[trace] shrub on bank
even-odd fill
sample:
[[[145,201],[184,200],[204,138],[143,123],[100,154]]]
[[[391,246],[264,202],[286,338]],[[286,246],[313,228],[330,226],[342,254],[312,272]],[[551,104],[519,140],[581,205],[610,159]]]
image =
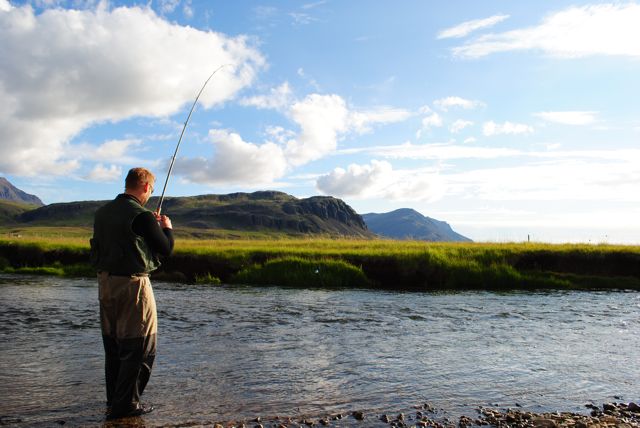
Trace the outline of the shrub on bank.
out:
[[[238,272],[232,279],[233,284],[277,285],[295,287],[367,287],[370,283],[362,269],[342,260],[323,259],[315,260],[298,257],[283,257],[266,261],[264,264],[255,264]]]

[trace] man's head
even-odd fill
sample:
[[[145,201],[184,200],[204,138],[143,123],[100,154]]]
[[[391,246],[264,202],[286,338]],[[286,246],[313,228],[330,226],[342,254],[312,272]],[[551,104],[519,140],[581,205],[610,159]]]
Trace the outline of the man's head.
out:
[[[138,198],[142,205],[145,205],[153,192],[154,188],[155,178],[154,174],[145,168],[139,167],[130,169],[125,180],[125,193],[130,194]]]

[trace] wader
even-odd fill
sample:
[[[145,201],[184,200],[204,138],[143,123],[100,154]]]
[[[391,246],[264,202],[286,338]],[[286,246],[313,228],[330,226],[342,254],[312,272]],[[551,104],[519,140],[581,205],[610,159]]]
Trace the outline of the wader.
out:
[[[111,414],[125,414],[139,407],[140,398],[150,377],[156,351],[157,317],[155,300],[149,277],[145,274],[126,276],[111,275],[107,272],[99,272],[98,276],[101,329],[106,358],[105,367],[107,405],[111,407]]]

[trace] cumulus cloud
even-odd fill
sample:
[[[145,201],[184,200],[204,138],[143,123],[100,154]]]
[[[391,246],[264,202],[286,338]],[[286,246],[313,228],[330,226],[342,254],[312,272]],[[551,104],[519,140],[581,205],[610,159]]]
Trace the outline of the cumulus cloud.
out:
[[[262,95],[251,97],[247,97],[240,100],[240,104],[246,106],[252,106],[263,109],[273,109],[280,110],[290,105],[292,100],[292,92],[288,82],[285,82],[277,87],[271,89],[269,95]]]
[[[486,136],[491,136],[507,134],[508,135],[514,135],[529,134],[534,132],[533,128],[529,125],[514,123],[507,121],[502,124],[499,124],[492,121],[484,122],[483,129],[483,134]]]
[[[297,167],[333,153],[337,150],[338,142],[348,134],[368,132],[372,126],[404,120],[412,114],[406,111],[387,107],[363,111],[353,110],[349,108],[343,98],[337,95],[311,94],[302,100],[293,102],[284,112],[299,128],[298,132],[279,126],[269,126],[264,130],[265,142],[260,145],[244,142],[238,134],[227,131],[213,130],[210,135],[214,140],[215,153],[209,158],[202,158],[181,160],[182,168],[176,169],[190,181],[205,183],[270,183],[282,177],[288,169]],[[260,107],[273,105],[267,100],[252,99],[248,104]],[[289,92],[282,89],[280,93]],[[278,109],[282,107],[278,102]]]
[[[571,125],[587,125],[594,122],[597,112],[591,111],[551,111],[547,112],[540,112],[533,115],[547,121],[555,123]]]
[[[447,111],[453,107],[459,107],[465,109],[472,109],[480,107],[484,105],[481,101],[470,100],[455,96],[451,96],[434,101],[434,105],[438,108],[443,111]]]
[[[596,55],[608,55],[640,57],[640,46],[637,42],[640,38],[640,4],[630,3],[612,3],[569,8],[549,15],[540,25],[501,33],[484,35],[466,44],[452,49],[455,56],[477,58],[500,52],[523,50],[538,50],[553,56],[564,58],[575,58]]]
[[[301,127],[301,132],[297,138],[287,143],[286,152],[287,157],[292,164],[296,166],[318,159],[335,150],[337,146],[338,135],[347,132],[349,128],[349,111],[345,102],[339,95],[325,95],[313,94],[296,103],[290,109],[291,118]]]
[[[437,37],[438,39],[451,38],[457,38],[464,37],[474,31],[491,27],[509,18],[509,15],[495,15],[489,18],[467,21],[453,27],[451,27],[440,32]]]
[[[319,190],[326,194],[344,197],[364,196],[369,194],[373,188],[378,188],[381,182],[387,181],[389,174],[393,171],[390,162],[373,160],[370,165],[366,165],[350,164],[346,170],[342,168],[336,168],[329,173],[318,178],[316,183]]]
[[[289,163],[295,167],[323,157],[335,151],[337,147],[339,139],[344,137],[348,132],[362,133],[369,132],[373,125],[391,123],[406,120],[412,114],[405,110],[386,107],[370,110],[360,111],[349,108],[343,97],[333,94],[329,95],[311,94],[304,99],[296,102],[291,106],[288,112],[289,117],[300,127],[300,133],[287,142],[285,152]]]
[[[264,65],[264,57],[243,37],[232,37],[173,24],[158,16],[150,8],[120,7],[111,10],[103,7],[92,10],[49,9],[37,15],[30,6],[11,7],[5,2],[0,4],[0,76],[0,97],[3,101],[0,116],[0,172],[19,175],[37,174],[66,174],[80,166],[78,160],[73,154],[72,140],[82,130],[96,123],[121,120],[134,116],[162,117],[174,113],[191,101],[210,72],[221,64],[234,64],[221,70],[201,97],[201,102],[206,108],[228,100],[253,81],[256,74]]]
[[[122,177],[122,167],[111,165],[107,168],[102,164],[97,164],[89,173],[86,177],[88,180],[102,182],[112,182]]]
[[[322,193],[339,197],[368,198],[372,197],[385,199],[415,201],[429,201],[434,200],[442,196],[444,192],[444,184],[437,174],[431,171],[394,171],[392,165],[386,161],[372,160],[370,164],[366,165],[350,164],[346,170],[342,168],[336,168],[329,173],[318,178],[316,182],[317,189]]]
[[[282,148],[273,143],[265,143],[260,145],[246,142],[236,133],[225,130],[211,130],[209,134],[215,153],[211,158],[183,158],[175,164],[175,171],[191,182],[206,184],[251,185],[270,184],[285,174],[287,165]]]

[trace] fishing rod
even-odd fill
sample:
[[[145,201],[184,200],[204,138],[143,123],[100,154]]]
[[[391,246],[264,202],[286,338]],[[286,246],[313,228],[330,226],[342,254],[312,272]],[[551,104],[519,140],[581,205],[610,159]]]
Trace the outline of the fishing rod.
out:
[[[156,213],[160,215],[161,207],[163,202],[166,189],[176,158],[183,136],[191,116],[195,108],[197,102],[200,96],[204,90],[210,79],[221,69],[226,66],[228,66],[231,64],[223,64],[212,72],[211,74],[204,83],[197,95],[190,110],[181,132],[175,151],[171,160],[166,179],[164,183],[163,189],[156,209]]]

